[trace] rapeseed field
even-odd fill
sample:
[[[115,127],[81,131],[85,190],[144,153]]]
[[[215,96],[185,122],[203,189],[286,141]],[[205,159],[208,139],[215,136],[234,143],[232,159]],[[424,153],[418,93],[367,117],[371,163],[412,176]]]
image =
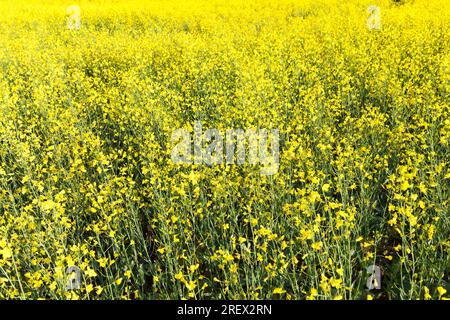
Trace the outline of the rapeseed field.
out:
[[[450,116],[450,1],[433,0],[398,1],[384,0],[197,0],[101,1],[0,0],[0,299],[450,299]],[[192,143],[199,124],[203,131],[214,129],[225,137],[228,129],[277,131],[277,169],[264,175],[258,162],[227,163],[173,162],[174,132],[182,128]]]

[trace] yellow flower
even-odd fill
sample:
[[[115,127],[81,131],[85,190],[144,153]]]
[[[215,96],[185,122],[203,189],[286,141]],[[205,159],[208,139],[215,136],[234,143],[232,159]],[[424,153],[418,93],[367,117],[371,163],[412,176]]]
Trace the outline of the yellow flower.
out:
[[[98,276],[97,275],[97,274],[94,269],[88,267],[85,273],[87,276],[88,277],[90,278]]]
[[[447,290],[444,288],[440,286],[437,289],[439,295],[438,297],[440,300],[445,293],[446,295]]]
[[[12,250],[9,248],[6,247],[0,250],[0,254],[2,255],[3,259],[7,260],[8,259],[12,257]]]
[[[336,279],[332,277],[331,277],[329,281],[331,286],[337,289],[341,288],[342,280],[343,279]]]
[[[53,281],[49,286],[49,288],[51,291],[55,291],[56,287],[57,289],[57,285],[56,281]]]
[[[181,271],[179,272],[175,275],[175,279],[180,280],[182,281],[184,278],[184,276],[182,272]]]
[[[186,288],[190,291],[192,291],[196,288],[197,284],[196,286],[196,281],[192,281],[192,280],[188,282],[186,280],[185,284]]]
[[[92,284],[88,284],[86,287],[86,292],[89,293],[94,289]]]
[[[104,267],[102,268],[106,267],[107,263],[107,259],[105,258],[101,258],[96,261],[99,263],[100,267]]]
[[[280,294],[280,295],[286,292],[287,291],[283,290],[283,288],[276,288],[273,290],[273,294]]]
[[[401,190],[404,191],[408,190],[410,187],[410,185],[408,181],[406,180],[402,182],[401,186]]]
[[[194,264],[196,265],[192,265],[189,267],[189,271],[192,273],[193,273],[199,268],[199,264]]]
[[[424,286],[424,299],[426,300],[430,300],[432,298],[429,292],[429,291],[428,287]]]
[[[96,286],[96,294],[99,295],[103,292],[103,288],[100,286]]]
[[[318,294],[318,290],[314,288],[311,288],[310,290],[310,294],[305,298],[308,300],[314,300],[314,299]]]
[[[320,241],[318,242],[316,242],[311,245],[312,248],[317,251],[320,251],[323,245],[324,244]]]
[[[304,240],[309,240],[313,239],[314,235],[313,231],[309,230],[301,229],[303,230],[300,230],[301,239]]]

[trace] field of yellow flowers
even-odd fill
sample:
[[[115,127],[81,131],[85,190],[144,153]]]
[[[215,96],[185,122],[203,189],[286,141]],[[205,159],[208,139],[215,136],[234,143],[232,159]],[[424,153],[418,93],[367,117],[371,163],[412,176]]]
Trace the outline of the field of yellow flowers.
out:
[[[0,299],[445,299],[450,297],[450,116],[450,47],[450,1],[433,0],[348,0],[204,0],[100,1],[0,0]],[[279,171],[273,175],[261,175],[257,164],[232,165],[174,164],[171,160],[173,130],[184,128],[191,131],[196,120],[206,128],[268,128],[279,129]],[[370,4],[379,7],[380,26],[370,29]],[[79,286],[67,287],[76,275],[67,272],[69,267],[80,268]],[[369,266],[379,268],[381,278],[370,281]]]

